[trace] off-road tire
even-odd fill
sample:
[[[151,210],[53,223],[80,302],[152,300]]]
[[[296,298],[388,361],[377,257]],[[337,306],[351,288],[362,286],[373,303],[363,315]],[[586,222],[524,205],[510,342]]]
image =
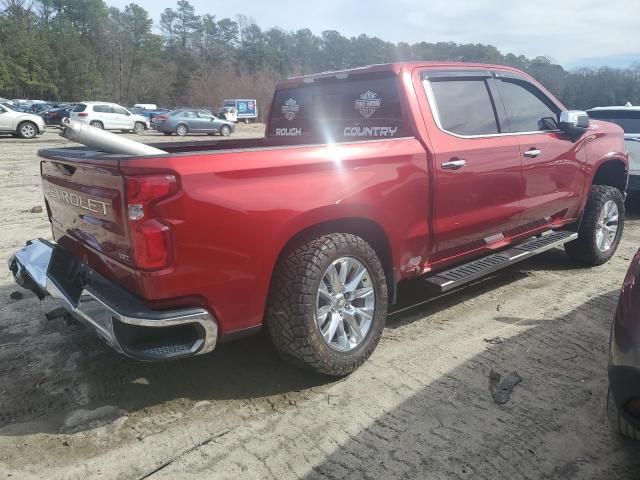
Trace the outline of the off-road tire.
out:
[[[625,437],[638,441],[640,441],[640,430],[630,423],[628,421],[623,415],[621,415],[615,403],[611,390],[609,389],[607,401],[607,415],[612,428],[616,432]]]
[[[141,122],[136,122],[134,125],[133,133],[137,134],[139,135],[144,133],[146,129],[146,126]]]
[[[593,185],[589,194],[576,240],[565,244],[565,250],[571,259],[580,263],[591,266],[596,266],[606,263],[615,253],[623,233],[625,211],[624,196],[617,188],[605,185]],[[608,250],[603,252],[596,246],[596,236],[599,217],[604,206],[610,199],[616,202],[618,209],[618,228],[614,242]]]
[[[91,126],[95,128],[104,129],[104,126],[102,122],[98,121],[92,121],[88,124]]]
[[[265,321],[273,343],[284,358],[298,366],[335,376],[346,376],[367,360],[377,345],[385,325],[388,303],[388,289],[382,264],[372,247],[360,237],[344,233],[333,233],[301,242],[284,253],[277,264],[273,277],[266,310]],[[370,329],[362,342],[351,351],[343,352],[332,349],[323,339],[316,321],[316,310],[317,294],[322,275],[333,261],[344,256],[353,257],[362,262],[370,274],[376,297],[376,305]]]
[[[24,139],[32,139],[36,137],[38,133],[38,128],[33,122],[27,121],[22,121],[18,126],[16,130],[17,136]]]

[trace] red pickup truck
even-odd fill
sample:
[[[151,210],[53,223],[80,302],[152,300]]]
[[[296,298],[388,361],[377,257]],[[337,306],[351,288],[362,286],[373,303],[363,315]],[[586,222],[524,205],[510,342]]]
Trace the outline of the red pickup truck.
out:
[[[169,143],[154,145],[166,152],[158,155],[113,155],[86,148],[53,148],[40,151],[43,188],[55,243],[35,238],[8,262],[17,282],[40,295],[57,298],[68,313],[92,326],[115,350],[144,361],[178,358],[209,352],[220,342],[256,332],[264,325],[283,356],[324,373],[345,376],[368,358],[381,336],[389,304],[395,300],[398,282],[419,276],[434,291],[449,290],[562,243],[570,257],[588,265],[601,265],[613,255],[622,236],[628,164],[622,130],[613,124],[590,120],[585,112],[569,111],[530,76],[512,68],[490,65],[422,62],[389,64],[293,78],[277,84],[264,139]]]

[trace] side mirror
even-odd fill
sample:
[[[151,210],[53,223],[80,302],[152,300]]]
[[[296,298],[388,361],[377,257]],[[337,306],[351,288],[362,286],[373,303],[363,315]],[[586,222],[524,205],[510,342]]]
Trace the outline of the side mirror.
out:
[[[562,111],[560,115],[559,128],[570,136],[575,139],[579,138],[582,134],[586,132],[589,127],[590,123],[588,114],[584,111],[574,110]]]

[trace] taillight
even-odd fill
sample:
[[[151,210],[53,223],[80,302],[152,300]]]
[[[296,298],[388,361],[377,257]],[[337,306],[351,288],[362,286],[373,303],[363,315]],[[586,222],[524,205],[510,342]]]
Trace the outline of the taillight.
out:
[[[85,112],[78,113],[78,116],[81,117],[87,117],[88,115],[88,113],[86,112]]]
[[[130,176],[126,177],[126,194],[127,214],[134,264],[139,268],[145,270],[154,270],[167,267],[171,259],[172,246],[170,225],[162,223],[162,219],[156,216],[155,207],[158,202],[171,196],[177,191],[177,184],[175,176],[167,174],[151,175]]]
[[[168,116],[164,115],[158,115],[154,117],[154,120],[161,121],[166,121],[168,118]]]

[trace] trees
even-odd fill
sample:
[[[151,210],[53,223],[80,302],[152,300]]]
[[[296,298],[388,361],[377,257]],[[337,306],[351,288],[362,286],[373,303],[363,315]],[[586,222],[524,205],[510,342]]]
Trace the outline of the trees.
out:
[[[107,6],[103,0],[0,0],[0,95],[6,97],[36,97],[67,100],[102,99],[128,104],[138,102],[172,105],[218,106],[224,97],[245,96],[259,99],[264,109],[274,83],[281,77],[402,60],[447,60],[504,64],[520,68],[530,73],[571,108],[584,108],[607,104],[640,103],[640,65],[627,69],[596,68],[568,72],[547,57],[530,58],[510,53],[504,54],[491,45],[446,42],[392,43],[363,34],[349,38],[334,30],[327,30],[317,35],[305,28],[292,32],[276,28],[262,29],[250,17],[218,18],[210,13],[201,15],[187,0],[177,0],[175,8],[167,8],[161,15],[158,34],[153,32],[153,23],[147,11],[133,2],[122,9]]]

